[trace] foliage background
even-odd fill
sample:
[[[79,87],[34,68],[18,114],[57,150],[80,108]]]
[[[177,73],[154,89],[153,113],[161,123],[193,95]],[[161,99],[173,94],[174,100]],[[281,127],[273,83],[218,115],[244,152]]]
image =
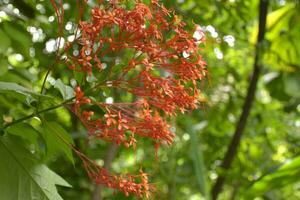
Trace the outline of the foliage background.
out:
[[[225,171],[219,168],[234,132],[246,94],[254,60],[258,18],[258,0],[163,0],[164,5],[175,10],[191,28],[194,23],[200,24],[206,31],[207,41],[203,51],[210,73],[209,81],[202,87],[207,101],[203,108],[174,118],[171,123],[177,135],[174,145],[169,148],[160,148],[157,160],[152,144],[146,141],[139,143],[136,152],[122,147],[117,149],[111,167],[115,173],[137,172],[141,165],[151,176],[151,180],[159,190],[157,199],[209,199],[211,188],[219,173],[226,175],[226,182],[219,199],[300,199],[300,133],[299,129],[300,125],[300,6],[297,0],[271,0],[268,12],[266,39],[263,44],[260,63],[263,67],[256,91],[256,96],[238,152],[230,169]],[[72,95],[72,82],[68,79],[73,73],[63,65],[56,65],[46,84],[47,94],[58,97],[53,99],[33,93],[40,90],[43,78],[55,57],[53,44],[57,35],[58,28],[50,2],[45,0],[0,0],[0,81],[18,83],[23,89],[0,84],[0,119],[1,125],[23,117],[34,112],[37,105],[37,99],[42,99],[40,109],[53,106]],[[58,187],[59,192],[64,199],[91,199],[95,188],[83,169],[79,159],[70,155],[70,150],[57,143],[55,139],[45,139],[34,132],[35,130],[42,134],[51,131],[51,127],[62,128],[79,149],[102,165],[112,147],[107,142],[87,142],[85,138],[86,132],[80,123],[67,109],[59,108],[28,120],[24,123],[9,127],[5,134],[17,141],[33,152],[39,148],[45,149],[35,155],[52,170],[65,179],[74,188]],[[68,0],[64,2],[65,14],[65,33],[71,35],[78,15],[75,1]],[[0,189],[7,183],[4,179],[7,161],[4,154],[0,154]],[[134,199],[107,189],[103,189],[103,199]],[[104,94],[103,99],[112,97],[116,101],[125,97],[120,94]],[[60,125],[49,124],[48,127],[41,127],[39,117]],[[0,199],[6,200],[4,190],[0,190]],[[89,1],[89,6],[93,5],[94,1]],[[12,191],[17,190],[12,184]]]

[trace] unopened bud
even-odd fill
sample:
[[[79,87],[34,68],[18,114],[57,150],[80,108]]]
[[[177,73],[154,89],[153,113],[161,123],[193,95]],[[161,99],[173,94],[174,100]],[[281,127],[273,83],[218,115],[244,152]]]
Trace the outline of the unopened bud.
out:
[[[84,103],[88,103],[87,104],[91,103],[91,100],[88,98],[87,97],[84,101]]]
[[[75,89],[76,94],[77,93],[81,92],[81,89],[78,85]]]

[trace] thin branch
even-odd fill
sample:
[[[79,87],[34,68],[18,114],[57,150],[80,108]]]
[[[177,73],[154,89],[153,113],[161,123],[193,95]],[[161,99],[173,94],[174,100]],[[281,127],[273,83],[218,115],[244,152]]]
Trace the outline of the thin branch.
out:
[[[259,26],[256,46],[255,57],[252,76],[250,82],[248,89],[247,95],[243,107],[242,112],[240,117],[233,137],[231,141],[222,163],[221,166],[222,170],[222,174],[219,175],[211,191],[213,200],[217,199],[222,190],[226,177],[223,172],[229,169],[237,153],[237,149],[241,141],[241,138],[247,122],[252,105],[254,100],[256,88],[261,69],[262,67],[260,62],[261,58],[261,47],[264,40],[266,26],[266,22],[268,5],[269,1],[267,0],[260,0],[259,11]]]
[[[73,98],[68,100],[67,100],[63,102],[62,103],[52,107],[47,108],[43,110],[41,110],[37,112],[35,112],[29,115],[22,118],[16,120],[12,122],[8,123],[2,127],[3,130],[11,126],[24,121],[28,119],[32,118],[38,115],[49,111],[54,110],[65,105],[69,102],[73,100]]]

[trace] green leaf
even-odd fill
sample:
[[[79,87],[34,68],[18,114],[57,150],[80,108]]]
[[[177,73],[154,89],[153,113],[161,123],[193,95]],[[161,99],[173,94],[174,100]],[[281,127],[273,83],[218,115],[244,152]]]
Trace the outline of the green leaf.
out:
[[[35,92],[29,89],[15,83],[9,82],[0,82],[0,93],[3,92],[14,92],[16,93],[26,95],[24,96],[32,98],[30,97],[40,98],[40,100],[53,100],[53,98],[49,96],[43,95]]]
[[[20,137],[27,141],[36,146],[38,146],[37,141],[39,135],[38,131],[35,130],[31,125],[24,123],[19,123],[7,128],[6,131],[8,133],[12,135],[15,135]]]
[[[247,197],[251,197],[249,199],[253,199],[252,197],[259,196],[263,195],[266,192],[268,192],[275,189],[278,189],[293,183],[299,182],[300,170],[299,172],[300,164],[300,156],[297,157],[291,160],[289,160],[283,164],[274,171],[265,175],[260,178],[250,186],[245,193],[246,198]]]
[[[0,76],[4,75],[8,71],[8,67],[9,65],[7,61],[8,60],[3,59],[5,58],[0,57]],[[1,38],[1,33],[0,36]],[[0,43],[1,45],[1,40]],[[1,46],[0,48],[1,49]],[[0,51],[1,53],[1,50]]]
[[[207,181],[206,174],[206,168],[204,162],[203,154],[201,149],[198,147],[200,147],[200,143],[198,140],[195,129],[190,122],[186,122],[187,124],[187,128],[189,132],[191,138],[190,153],[193,163],[197,182],[201,193],[207,199],[209,194]]]
[[[291,16],[292,13],[293,15],[292,9],[294,9],[294,4],[288,4],[272,12],[267,15],[267,22],[266,27],[268,31],[267,36],[268,39],[274,39],[274,37],[276,37],[281,30],[285,25],[283,24],[287,24]],[[250,40],[251,43],[255,43],[258,31],[258,24],[256,23],[251,35]]]
[[[7,82],[0,82],[0,91],[13,91],[20,92],[33,93],[35,93],[30,90],[26,88],[15,83]]]
[[[6,137],[0,137],[0,160],[3,162],[0,166],[0,183],[1,199],[10,200],[31,200],[35,199],[48,200],[62,200],[62,197],[57,193],[56,185],[59,185],[67,187],[71,187],[66,181],[52,171],[46,166],[42,164],[38,163],[34,156],[23,147]]]
[[[299,94],[300,88],[300,78],[299,74],[295,73],[286,75],[284,81],[285,92],[289,95],[293,97],[300,97],[300,92]]]
[[[117,75],[121,72],[124,67],[126,67],[126,64],[122,63],[115,65],[112,67],[112,74],[117,74]]]
[[[72,87],[66,85],[59,79],[57,80],[56,81],[54,87],[58,89],[60,92],[64,100],[70,99],[74,97],[74,91]]]
[[[294,4],[288,4],[268,14],[267,23],[267,27],[269,31],[274,32],[279,32],[281,28],[285,26],[292,14],[293,14]]]
[[[84,73],[80,72],[78,72],[74,70],[73,72],[75,80],[76,80],[79,85],[83,82],[85,75]]]
[[[72,150],[70,146],[74,144],[73,140],[70,135],[66,132],[64,128],[57,123],[55,122],[45,122],[44,120],[43,132],[42,130],[42,135],[46,143],[46,159],[48,159],[58,154],[63,153],[64,153],[67,158],[74,164],[74,158],[73,160]]]
[[[87,76],[86,77],[86,81],[90,83],[97,81],[97,78],[92,74]]]
[[[11,43],[11,41],[9,37],[5,34],[5,32],[0,29],[0,53],[3,53],[7,51],[8,47],[10,47]]]
[[[279,74],[279,75],[268,82],[266,84],[266,88],[267,88],[269,92],[272,97],[277,99],[281,101],[289,101],[290,97],[285,91],[285,83],[284,85],[285,80],[282,74]]]
[[[19,24],[10,22],[4,22],[3,24],[3,28],[7,35],[12,41],[12,46],[16,51],[20,53],[24,56],[28,58],[30,58],[29,51],[30,46],[32,43],[30,34],[21,26]]]

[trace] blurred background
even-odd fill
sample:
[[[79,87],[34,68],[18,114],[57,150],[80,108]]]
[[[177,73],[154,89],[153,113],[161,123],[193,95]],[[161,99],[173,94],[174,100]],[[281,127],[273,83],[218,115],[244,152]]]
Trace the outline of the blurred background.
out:
[[[140,142],[136,151],[112,145],[102,141],[90,142],[85,141],[86,131],[75,117],[65,109],[59,109],[48,114],[48,118],[55,119],[65,127],[74,139],[76,146],[102,166],[104,165],[116,173],[137,172],[142,165],[151,178],[151,182],[158,188],[154,199],[171,200],[194,200],[209,199],[217,193],[218,199],[293,200],[300,200],[300,48],[300,6],[298,0],[270,0],[268,7],[265,40],[257,44],[259,13],[259,0],[163,0],[162,3],[168,8],[175,10],[191,29],[198,23],[206,33],[206,43],[203,47],[203,56],[207,62],[209,73],[209,80],[203,84],[203,92],[206,100],[202,108],[177,117],[171,120],[172,128],[177,134],[174,144],[169,148],[161,147],[156,158],[152,143],[145,141]],[[55,43],[58,27],[53,8],[48,0],[0,0],[0,81],[15,82],[27,87],[39,90],[50,63],[55,57]],[[100,191],[102,199],[135,199],[105,188],[98,189],[88,178],[79,159],[75,157],[75,167],[61,156],[47,161],[49,167],[67,180],[74,188],[59,188],[60,194],[66,199],[95,200]],[[234,135],[248,91],[248,87],[253,70],[256,54],[260,72],[252,107],[244,130],[238,143],[236,153],[231,156],[232,162],[228,168],[221,167]],[[1,123],[31,113],[32,109],[19,101],[10,99],[4,95],[0,95],[0,107]],[[74,31],[78,15],[75,0],[64,0],[65,17],[64,22],[65,41],[69,40],[68,34]],[[50,86],[59,77],[65,84],[70,85],[69,79],[71,71],[59,64],[49,78],[47,84],[50,92],[55,93]],[[219,176],[223,179],[222,190],[211,192]],[[112,94],[106,98],[118,99],[117,95]],[[96,3],[89,0],[89,7]]]

